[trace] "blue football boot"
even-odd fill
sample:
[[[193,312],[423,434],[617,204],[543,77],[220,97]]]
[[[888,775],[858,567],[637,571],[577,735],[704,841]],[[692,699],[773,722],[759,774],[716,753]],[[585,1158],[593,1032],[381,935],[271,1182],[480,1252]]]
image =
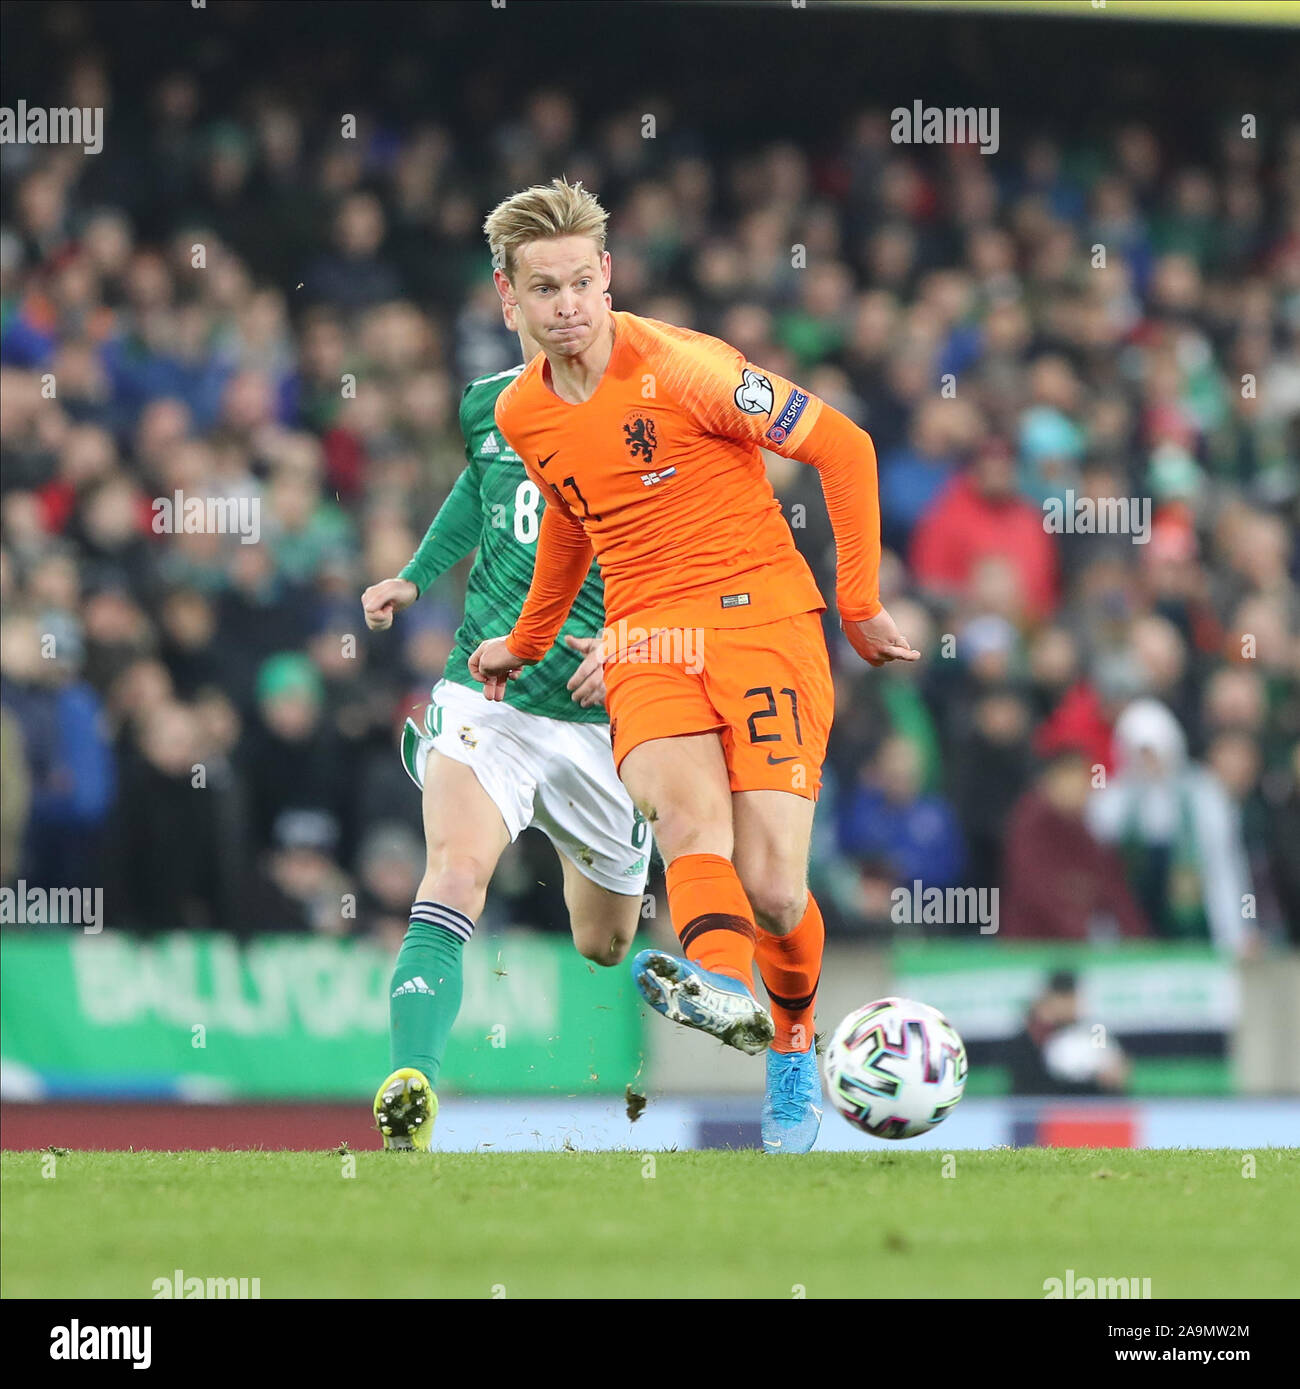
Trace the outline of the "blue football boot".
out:
[[[761,1119],[761,1134],[764,1152],[770,1154],[802,1154],[811,1150],[819,1132],[822,1115],[822,1090],[815,1045],[802,1052],[786,1053],[769,1050],[767,1054],[766,1090]]]
[[[649,1005],[671,1020],[705,1032],[748,1054],[755,1055],[765,1050],[776,1033],[771,1016],[743,983],[730,977],[705,970],[693,962],[653,949],[642,950],[632,962],[632,971],[638,990]]]

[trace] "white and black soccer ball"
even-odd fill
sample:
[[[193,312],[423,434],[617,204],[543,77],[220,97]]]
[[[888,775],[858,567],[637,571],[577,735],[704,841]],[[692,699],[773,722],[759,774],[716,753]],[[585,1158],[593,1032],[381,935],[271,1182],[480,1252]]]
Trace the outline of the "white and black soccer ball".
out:
[[[889,997],[865,1005],[846,1016],[831,1038],[825,1057],[827,1089],[834,1107],[854,1126],[882,1139],[904,1139],[923,1134],[941,1122],[962,1097],[968,1068],[964,1043],[947,1019],[933,1007],[912,1000]]]

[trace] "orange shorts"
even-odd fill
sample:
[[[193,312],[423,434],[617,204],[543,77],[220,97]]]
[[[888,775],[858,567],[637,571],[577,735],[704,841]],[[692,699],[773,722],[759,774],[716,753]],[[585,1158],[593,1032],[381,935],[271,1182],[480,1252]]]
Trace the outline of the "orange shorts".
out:
[[[819,612],[808,611],[757,626],[737,628],[656,628],[648,641],[636,626],[606,629],[605,692],[616,767],[634,747],[648,740],[718,730],[733,791],[777,789],[817,800],[834,706],[834,691]]]

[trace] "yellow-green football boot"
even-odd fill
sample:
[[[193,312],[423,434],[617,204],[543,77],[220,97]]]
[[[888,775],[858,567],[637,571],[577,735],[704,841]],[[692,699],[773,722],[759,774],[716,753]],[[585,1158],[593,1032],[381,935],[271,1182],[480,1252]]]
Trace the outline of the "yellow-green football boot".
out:
[[[382,1136],[383,1147],[388,1150],[430,1150],[438,1100],[428,1080],[422,1072],[413,1068],[402,1068],[393,1072],[381,1085],[376,1095],[373,1108],[376,1124]]]

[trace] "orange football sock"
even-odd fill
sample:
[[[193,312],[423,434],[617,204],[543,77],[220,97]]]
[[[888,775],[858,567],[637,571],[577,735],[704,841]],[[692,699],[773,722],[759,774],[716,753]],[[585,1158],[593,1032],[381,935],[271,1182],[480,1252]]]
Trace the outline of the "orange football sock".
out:
[[[816,994],[821,972],[825,937],[824,921],[814,897],[809,892],[804,913],[795,929],[783,937],[761,929],[757,931],[755,957],[771,1003],[776,1032],[772,1047],[777,1052],[805,1052],[814,1042],[814,1014]]]
[[[719,855],[700,853],[680,855],[667,867],[666,878],[670,914],[687,958],[704,968],[739,980],[752,991],[756,928],[750,904],[731,861]]]

